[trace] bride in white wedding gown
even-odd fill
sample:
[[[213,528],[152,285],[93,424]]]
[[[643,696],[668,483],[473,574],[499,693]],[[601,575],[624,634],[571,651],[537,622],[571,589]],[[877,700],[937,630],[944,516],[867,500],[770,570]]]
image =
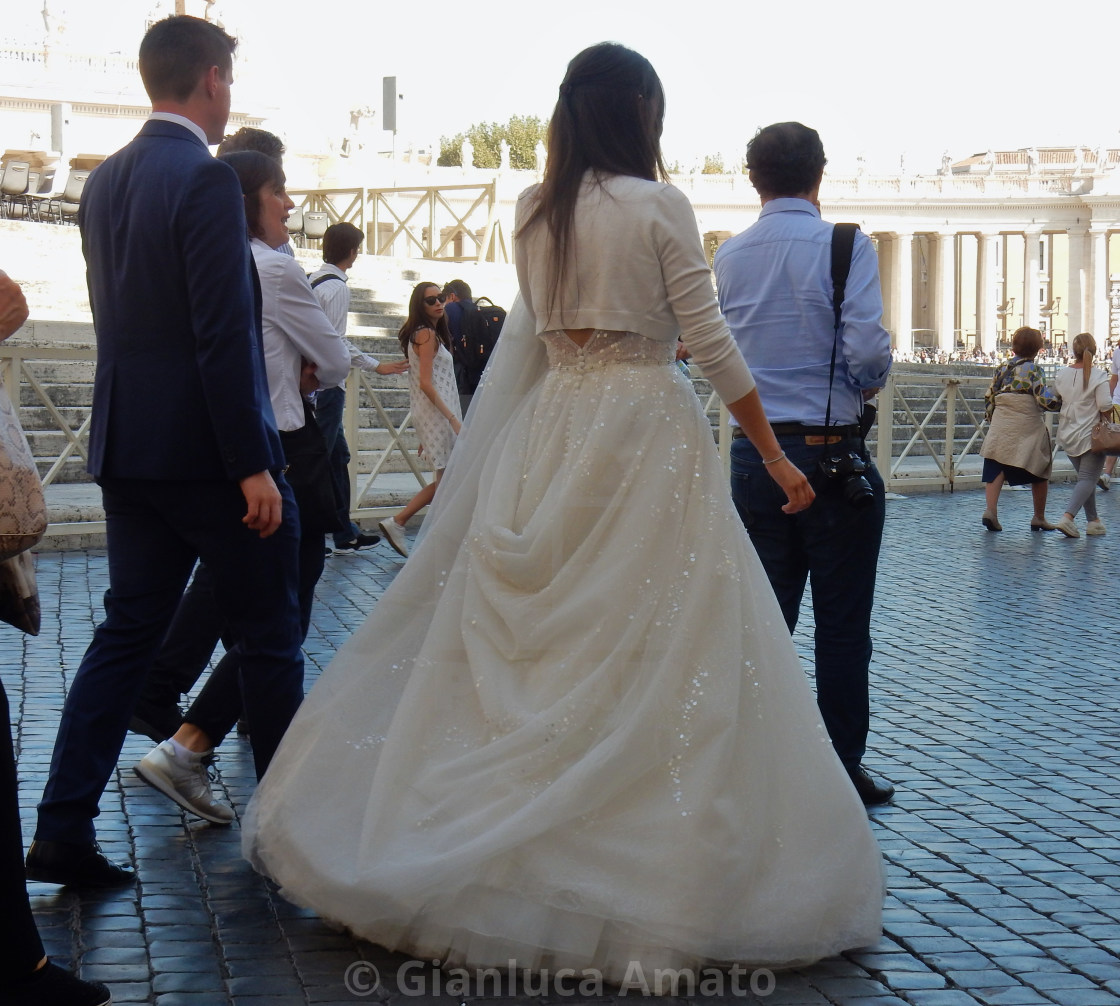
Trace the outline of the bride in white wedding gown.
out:
[[[516,249],[521,290],[414,553],[376,607],[312,688],[250,806],[244,837],[245,854],[293,900],[387,948],[470,966],[595,969],[618,982],[634,961],[651,968],[802,963],[878,940],[883,889],[881,860],[860,801],[834,753],[770,587],[733,507],[706,418],[674,360],[677,332],[788,492],[790,513],[810,505],[813,493],[798,470],[781,458],[747,370],[718,312],[692,209],[680,191],[659,182],[662,88],[649,62],[621,45],[603,44],[582,52],[569,66],[553,116],[545,181],[519,200]]]

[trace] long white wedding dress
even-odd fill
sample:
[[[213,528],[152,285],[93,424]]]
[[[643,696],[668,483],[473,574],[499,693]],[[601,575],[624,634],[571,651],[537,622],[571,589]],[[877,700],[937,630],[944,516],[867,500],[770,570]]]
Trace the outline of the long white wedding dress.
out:
[[[634,334],[597,333],[582,351],[562,333],[546,334],[547,368],[530,345],[539,341],[515,311],[499,344],[507,359],[487,376],[505,382],[511,415],[488,445],[469,444],[486,426],[467,425],[463,466],[448,472],[454,497],[430,519],[425,537],[390,589],[312,689],[254,799],[245,829],[245,852],[291,899],[387,948],[469,964],[596,968],[617,982],[634,959],[649,967],[699,966],[707,962],[774,964],[807,961],[875,941],[880,931],[881,863],[863,809],[832,750],[764,572],[733,509],[707,422],[689,383],[673,364],[673,345]]]

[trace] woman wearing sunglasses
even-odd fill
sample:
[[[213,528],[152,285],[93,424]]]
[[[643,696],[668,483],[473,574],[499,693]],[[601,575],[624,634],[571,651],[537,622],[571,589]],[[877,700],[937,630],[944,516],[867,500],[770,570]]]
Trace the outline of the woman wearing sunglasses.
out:
[[[407,521],[431,502],[461,427],[461,418],[451,350],[451,339],[444,308],[445,298],[438,285],[422,282],[415,287],[410,298],[408,316],[399,333],[400,346],[409,359],[410,405],[413,424],[421,442],[420,455],[434,470],[434,480],[422,488],[398,514],[379,523],[380,529],[392,547],[402,556],[408,557],[408,547],[404,532]]]

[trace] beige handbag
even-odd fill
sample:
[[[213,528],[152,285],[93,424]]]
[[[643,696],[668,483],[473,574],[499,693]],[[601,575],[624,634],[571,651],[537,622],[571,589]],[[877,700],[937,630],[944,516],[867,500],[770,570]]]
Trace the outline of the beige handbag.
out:
[[[42,538],[47,526],[47,514],[43,490],[36,466],[14,408],[2,384],[0,384],[0,561],[14,557],[32,547]]]
[[[1120,455],[1120,422],[1117,422],[1117,408],[1114,404],[1111,413],[1102,413],[1097,424],[1093,428],[1091,434],[1091,451],[1108,455]]]

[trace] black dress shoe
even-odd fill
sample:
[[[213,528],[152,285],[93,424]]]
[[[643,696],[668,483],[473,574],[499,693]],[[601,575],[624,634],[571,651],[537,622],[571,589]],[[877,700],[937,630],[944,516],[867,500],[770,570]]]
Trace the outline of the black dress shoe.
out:
[[[29,880],[79,888],[104,888],[126,885],[134,882],[135,874],[131,867],[111,863],[101,852],[99,846],[95,843],[88,845],[54,841],[34,840],[29,848],[26,861],[26,873]]]
[[[893,797],[895,790],[892,784],[886,783],[879,784],[861,766],[854,769],[848,769],[848,774],[857,792],[865,806],[872,806],[888,803]]]
[[[0,985],[0,1002],[12,1006],[112,1006],[112,997],[108,988],[102,983],[84,981],[48,961],[46,965],[24,980],[10,987]]]

